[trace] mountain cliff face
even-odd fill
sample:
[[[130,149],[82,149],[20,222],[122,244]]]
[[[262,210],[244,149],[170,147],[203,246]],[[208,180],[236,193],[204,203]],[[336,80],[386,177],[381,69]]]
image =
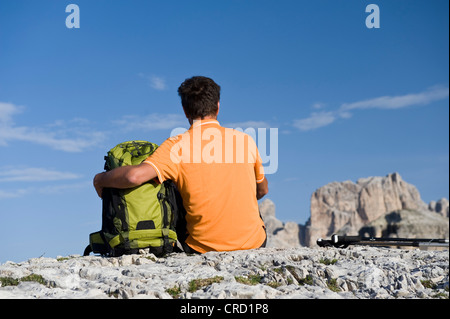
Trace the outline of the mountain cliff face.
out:
[[[269,246],[280,247],[315,246],[317,238],[326,238],[334,234],[385,236],[409,237],[413,238],[426,237],[435,237],[448,238],[449,230],[448,218],[449,214],[449,202],[445,198],[427,205],[423,202],[416,187],[404,181],[397,172],[383,177],[372,177],[359,179],[356,183],[350,181],[330,183],[316,190],[311,197],[311,216],[306,225],[298,225],[291,222],[284,224],[275,218],[275,205],[269,200],[263,201],[260,205],[260,211],[265,221],[269,236]]]

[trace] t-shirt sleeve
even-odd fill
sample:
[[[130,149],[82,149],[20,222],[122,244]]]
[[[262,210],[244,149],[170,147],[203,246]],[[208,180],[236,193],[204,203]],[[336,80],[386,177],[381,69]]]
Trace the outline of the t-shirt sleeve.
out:
[[[156,151],[145,160],[144,163],[151,165],[155,170],[157,174],[159,182],[162,183],[168,179],[176,181],[178,177],[179,167],[179,162],[176,155],[176,147],[177,137],[172,137],[163,142],[156,150]]]

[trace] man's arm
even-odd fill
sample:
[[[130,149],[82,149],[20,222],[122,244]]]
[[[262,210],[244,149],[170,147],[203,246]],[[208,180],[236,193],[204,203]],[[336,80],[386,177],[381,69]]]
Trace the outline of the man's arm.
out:
[[[269,191],[268,186],[268,182],[266,176],[262,182],[258,183],[257,184],[257,198],[258,200],[264,197],[268,192]]]
[[[155,170],[152,166],[145,163],[141,163],[143,164],[132,166],[125,166],[119,167],[107,172],[103,172],[98,174],[94,177],[93,183],[97,193],[99,197],[102,197],[103,188],[113,188],[124,189],[131,188],[139,186],[148,181],[155,178],[157,174]]]

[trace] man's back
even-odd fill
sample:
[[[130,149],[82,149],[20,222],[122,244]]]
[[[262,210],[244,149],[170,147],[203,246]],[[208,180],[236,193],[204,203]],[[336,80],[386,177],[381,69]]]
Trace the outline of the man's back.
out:
[[[196,121],[187,132],[165,141],[155,153],[144,162],[154,167],[161,183],[166,179],[174,180],[183,198],[183,202],[187,212],[186,218],[189,235],[186,242],[189,246],[199,252],[247,249],[259,248],[266,239],[264,224],[259,215],[256,191],[256,183],[261,182],[264,178],[261,160],[254,141],[251,137],[241,132],[222,127],[217,121],[211,120]]]
[[[149,158],[139,165],[123,166],[110,171],[97,174],[94,178],[94,184],[97,194],[102,198],[103,188],[117,188],[124,189],[136,187],[157,177],[162,182],[168,178],[176,183],[183,198],[183,203],[187,212],[186,219],[189,236],[184,240],[185,231],[177,229],[184,251],[204,252],[217,250],[222,251],[259,248],[264,245],[266,238],[264,224],[259,215],[257,200],[268,194],[268,183],[264,175],[261,158],[253,139],[241,132],[221,127],[217,120],[220,107],[220,86],[208,77],[196,76],[184,81],[178,89],[184,113],[192,127],[185,133],[168,139]]]

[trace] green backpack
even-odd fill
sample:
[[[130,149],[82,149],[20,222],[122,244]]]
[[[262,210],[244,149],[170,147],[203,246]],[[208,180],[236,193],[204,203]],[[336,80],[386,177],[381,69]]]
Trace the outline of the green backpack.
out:
[[[84,252],[85,257],[91,252],[100,254],[104,256],[116,257],[126,254],[138,253],[139,249],[150,248],[150,252],[158,256],[172,252],[177,241],[175,225],[183,222],[185,213],[181,197],[172,181],[168,180],[161,184],[151,180],[138,187],[127,189],[118,189],[104,188],[102,196],[103,201],[102,214],[102,230],[91,234],[89,238],[89,243]],[[105,159],[105,170],[108,171],[121,166],[140,164],[155,151],[158,145],[144,141],[130,141],[118,145],[109,151]]]

